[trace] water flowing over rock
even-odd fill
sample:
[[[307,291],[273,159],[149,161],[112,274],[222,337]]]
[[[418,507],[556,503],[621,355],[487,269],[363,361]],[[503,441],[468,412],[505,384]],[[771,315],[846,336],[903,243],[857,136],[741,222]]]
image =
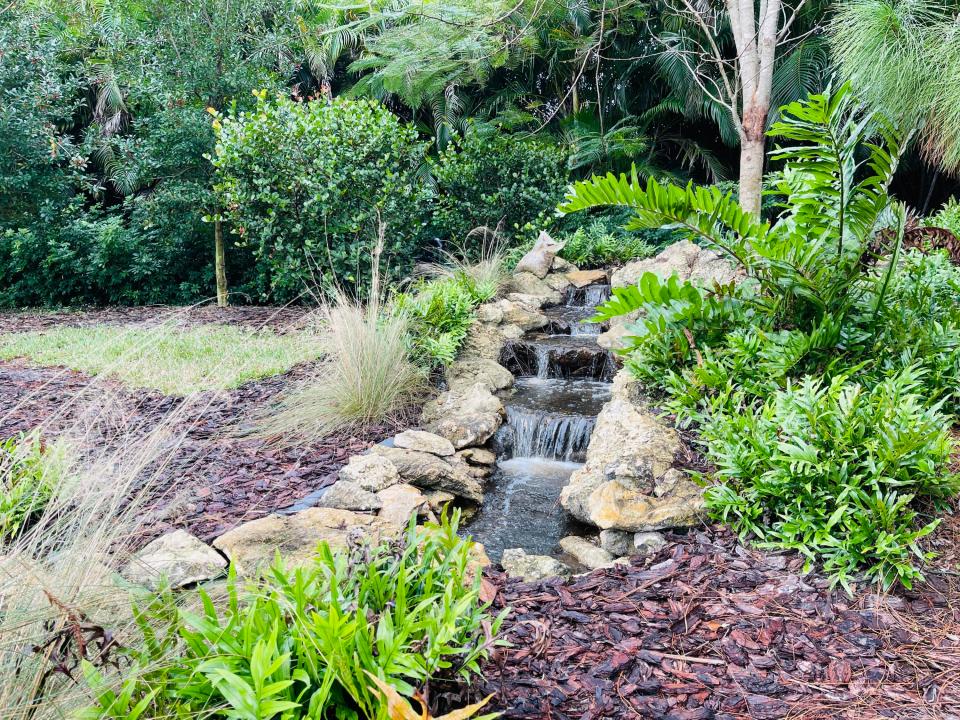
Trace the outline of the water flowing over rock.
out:
[[[612,375],[614,363],[608,352],[597,345],[596,336],[535,335],[507,342],[500,357],[500,363],[518,375],[549,378],[609,379]]]
[[[678,433],[653,415],[639,398],[636,385],[622,370],[613,383],[612,398],[601,411],[588,448],[585,466],[573,473],[561,496],[561,503],[574,517],[604,529],[638,531],[693,525],[703,510],[702,492],[694,483],[672,468],[675,457],[682,447]]]
[[[533,582],[556,576],[567,578],[572,574],[569,567],[552,557],[541,555],[529,555],[523,549],[513,548],[504,551],[501,561],[502,566],[508,577],[520,577],[526,582]]]
[[[121,574],[127,581],[153,589],[161,585],[164,579],[174,588],[214,579],[220,576],[227,567],[227,562],[220,554],[189,533],[183,530],[176,530],[152,541],[133,556]]]
[[[334,549],[344,548],[352,541],[368,538],[375,542],[384,537],[391,537],[401,532],[402,528],[372,515],[330,508],[309,508],[292,515],[272,515],[243,524],[216,539],[212,545],[225,553],[240,574],[251,575],[264,570],[272,564],[278,551],[288,567],[302,567],[311,563],[321,542],[327,542]]]
[[[545,277],[551,269],[555,258],[558,252],[563,249],[566,243],[556,241],[545,231],[541,231],[532,249],[525,254],[517,264],[514,273],[530,273],[541,279]]]

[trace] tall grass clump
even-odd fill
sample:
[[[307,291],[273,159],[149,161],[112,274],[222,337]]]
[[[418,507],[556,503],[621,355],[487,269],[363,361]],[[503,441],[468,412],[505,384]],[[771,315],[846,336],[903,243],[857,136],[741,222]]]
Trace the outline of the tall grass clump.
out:
[[[257,424],[261,433],[281,441],[318,441],[338,431],[355,431],[391,418],[404,410],[427,389],[426,373],[412,361],[408,353],[409,319],[404,314],[386,314],[377,300],[364,304],[340,292],[330,301],[324,301],[318,313],[324,334],[322,342],[324,358],[311,378],[284,395],[277,406],[259,418]]]
[[[472,231],[468,238],[478,234],[483,236],[478,249],[471,253],[464,246],[456,248],[452,251],[442,251],[440,263],[423,263],[417,267],[418,275],[430,279],[444,279],[455,281],[467,290],[477,305],[498,298],[511,275],[507,267],[507,252],[499,232],[482,226]]]

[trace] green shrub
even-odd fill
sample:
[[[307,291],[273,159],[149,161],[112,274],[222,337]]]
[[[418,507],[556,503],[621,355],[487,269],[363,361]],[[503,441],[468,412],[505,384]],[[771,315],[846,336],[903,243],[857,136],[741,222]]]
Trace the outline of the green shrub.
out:
[[[714,415],[700,432],[721,483],[706,489],[709,508],[737,531],[757,537],[763,547],[796,549],[811,561],[821,559],[826,570],[845,585],[859,567],[887,588],[899,581],[908,587],[921,576],[912,559],[926,557],[917,542],[937,525],[937,520],[917,528],[917,514],[910,504],[917,498],[943,499],[960,489],[960,477],[946,471],[953,446],[948,428],[949,419],[925,399],[922,373],[910,367],[868,389],[840,374],[827,383],[807,376],[772,394],[760,408]]]
[[[226,219],[240,246],[251,248],[258,262],[257,288],[261,300],[286,301],[300,297],[309,285],[319,284],[325,291],[335,285],[362,296],[367,290],[371,255],[382,230],[384,236],[383,259],[394,276],[404,276],[421,253],[428,196],[418,176],[424,150],[412,126],[405,125],[378,102],[345,100],[298,102],[282,97],[270,98],[259,92],[255,110],[219,116],[214,122],[219,135],[213,160]]]
[[[219,611],[201,589],[202,611],[196,614],[159,600],[137,612],[143,635],[142,649],[129,652],[135,664],[119,694],[88,663],[85,670],[98,700],[82,718],[125,717],[138,706],[146,717],[184,717],[200,713],[205,717],[256,720],[271,718],[383,718],[385,708],[365,673],[384,679],[407,697],[432,680],[468,681],[479,672],[479,663],[491,649],[503,616],[492,618],[479,598],[481,576],[470,566],[472,542],[457,536],[458,516],[437,526],[411,526],[401,539],[372,546],[362,542],[335,554],[323,543],[313,564],[297,570],[286,569],[280,559],[259,582],[242,589],[231,573],[226,607]]]
[[[636,286],[614,290],[613,299],[598,309],[597,320],[637,312],[640,319],[628,327],[625,365],[647,385],[666,396],[660,404],[675,415],[679,425],[700,425],[706,456],[718,466],[718,486],[709,490],[712,508],[742,531],[777,547],[792,547],[823,561],[827,570],[844,584],[858,567],[887,586],[898,580],[908,584],[921,574],[911,562],[918,540],[931,526],[915,531],[913,501],[941,497],[958,489],[953,476],[946,473],[948,417],[939,410],[956,395],[960,320],[956,307],[958,276],[943,257],[900,253],[907,211],[887,194],[906,136],[877,115],[863,117],[846,86],[833,95],[816,95],[783,108],[770,133],[790,143],[771,154],[785,166],[771,184],[783,198],[782,213],[773,224],[744,212],[731,194],[716,188],[664,186],[652,180],[642,188],[636,176],[604,177],[575,185],[562,210],[569,212],[600,206],[628,206],[635,214],[627,229],[673,226],[727,255],[744,269],[747,279],[735,285],[705,287],[644,273]],[[855,372],[863,387],[846,383]]]
[[[55,469],[46,456],[38,432],[23,434],[0,442],[0,545],[16,537],[47,504],[55,488]]]
[[[500,228],[503,235],[512,239],[524,225],[537,219],[562,198],[562,192],[568,181],[565,152],[551,142],[526,135],[497,134],[491,135],[468,131],[464,137],[454,142],[432,163],[437,195],[431,225],[432,233],[446,243],[463,244],[469,251],[470,232],[479,227]]]
[[[960,237],[960,202],[957,198],[951,197],[940,209],[937,213],[931,216],[925,220],[924,224],[928,226],[942,228],[948,230],[958,237]]]

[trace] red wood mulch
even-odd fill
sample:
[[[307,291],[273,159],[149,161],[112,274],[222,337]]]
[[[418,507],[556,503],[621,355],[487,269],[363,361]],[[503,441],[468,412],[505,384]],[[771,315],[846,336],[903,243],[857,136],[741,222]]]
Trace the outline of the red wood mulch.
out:
[[[137,546],[175,527],[185,528],[207,542],[244,521],[255,519],[292,504],[306,495],[335,481],[337,472],[350,456],[393,433],[392,427],[374,427],[361,434],[337,434],[319,443],[291,448],[277,448],[257,439],[240,437],[231,430],[248,421],[253,412],[268,405],[281,389],[304,376],[310,367],[302,365],[283,375],[246,384],[233,391],[204,393],[189,400],[165,396],[157,392],[126,389],[115,382],[60,368],[33,368],[19,362],[0,362],[0,439],[42,424],[47,438],[65,432],[80,436],[93,453],[123,442],[135,452],[137,441],[161,426],[170,438],[150,469],[150,491],[145,503],[145,518]]]
[[[960,718],[960,584],[955,573],[932,571],[925,586],[885,597],[864,589],[852,598],[817,574],[801,575],[802,561],[795,556],[774,555],[746,549],[727,530],[712,528],[703,532],[670,536],[670,544],[650,559],[635,558],[632,564],[569,580],[527,584],[493,572],[489,576],[497,592],[495,606],[514,608],[503,629],[511,648],[501,649],[486,666],[483,693],[496,693],[492,706],[507,718],[553,719],[640,718],[687,720],[698,718]]]

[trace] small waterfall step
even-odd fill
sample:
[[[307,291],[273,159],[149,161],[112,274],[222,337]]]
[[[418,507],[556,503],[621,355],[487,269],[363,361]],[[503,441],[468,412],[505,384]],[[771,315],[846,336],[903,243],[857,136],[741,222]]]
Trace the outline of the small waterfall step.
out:
[[[508,342],[501,353],[500,362],[516,376],[530,376],[542,378],[579,378],[597,380],[611,380],[615,369],[615,364],[609,352],[597,345],[596,335],[563,335],[529,334],[521,338]]]
[[[605,324],[589,322],[589,318],[595,314],[595,309],[591,307],[569,306],[562,305],[548,308],[542,311],[551,322],[544,329],[547,334],[562,334],[574,336],[591,336],[595,337],[608,328]]]
[[[567,461],[583,462],[599,410],[610,397],[610,384],[602,382],[579,380],[519,378],[513,389],[502,394],[508,420],[498,432],[494,440],[495,449],[502,458],[533,457]]]
[[[583,307],[594,308],[607,300],[611,297],[611,286],[607,284],[592,284],[581,288],[571,287],[565,291],[564,300],[564,304],[568,307]]]

